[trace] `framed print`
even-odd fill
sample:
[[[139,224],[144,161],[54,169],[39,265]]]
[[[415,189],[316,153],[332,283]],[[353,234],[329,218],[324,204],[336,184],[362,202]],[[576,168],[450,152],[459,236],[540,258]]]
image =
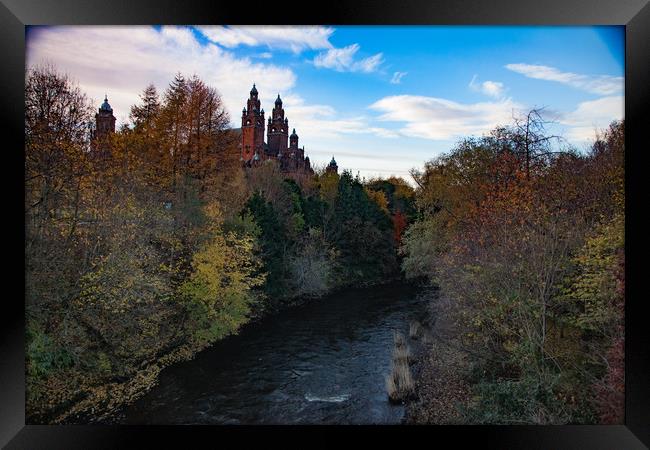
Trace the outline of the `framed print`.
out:
[[[14,208],[8,260],[20,290],[5,301],[13,310],[3,315],[2,444],[9,448],[101,448],[187,445],[187,440],[268,438],[278,432],[323,435],[357,433],[403,440],[413,433],[426,440],[446,437],[496,448],[646,448],[650,444],[647,341],[643,296],[643,134],[648,118],[648,2],[463,2],[339,3],[310,10],[286,6],[134,1],[129,4],[3,0],[0,10],[3,55],[2,118],[6,132],[7,202]]]

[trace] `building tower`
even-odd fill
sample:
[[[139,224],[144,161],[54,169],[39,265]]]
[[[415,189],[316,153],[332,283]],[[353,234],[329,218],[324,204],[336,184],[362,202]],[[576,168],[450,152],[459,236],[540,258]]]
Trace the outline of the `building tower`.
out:
[[[326,168],[326,172],[329,173],[337,173],[338,175],[338,166],[333,156],[330,162]]]
[[[96,126],[95,133],[94,137],[98,140],[102,140],[110,134],[115,132],[115,127],[116,119],[113,114],[113,110],[107,100],[107,96],[106,95],[104,101],[100,107],[98,112],[95,116],[96,122]]]
[[[241,157],[243,161],[248,162],[252,160],[256,153],[260,159],[264,153],[264,110],[260,108],[260,102],[258,98],[258,92],[254,84],[250,92],[249,98],[247,102],[247,107],[242,110],[242,152]]]
[[[298,142],[299,138],[296,132],[295,128],[294,128],[292,133],[289,138],[289,145],[290,149],[298,149]]]
[[[272,114],[268,121],[268,131],[267,129],[269,153],[272,157],[277,157],[286,153],[288,146],[288,119],[284,117],[284,110],[282,107],[282,101],[279,94],[278,94]]]

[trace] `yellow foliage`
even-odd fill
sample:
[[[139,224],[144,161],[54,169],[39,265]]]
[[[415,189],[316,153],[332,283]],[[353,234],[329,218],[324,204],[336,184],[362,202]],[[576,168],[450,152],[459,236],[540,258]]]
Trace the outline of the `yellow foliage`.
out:
[[[382,211],[389,215],[388,202],[385,193],[382,191],[365,188],[366,193],[370,199],[378,205]]]

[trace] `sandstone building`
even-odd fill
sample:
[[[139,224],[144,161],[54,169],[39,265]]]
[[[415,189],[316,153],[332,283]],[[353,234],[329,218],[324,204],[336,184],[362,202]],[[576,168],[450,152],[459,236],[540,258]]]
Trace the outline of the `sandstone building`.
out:
[[[245,166],[255,166],[266,160],[277,160],[282,171],[292,173],[313,173],[309,158],[304,156],[304,147],[298,147],[299,138],[294,128],[289,136],[289,122],[282,105],[282,101],[279,94],[267,123],[265,124],[265,113],[261,106],[256,87],[253,84],[246,106],[242,111],[241,134],[241,160]],[[268,141],[264,142],[265,125]]]
[[[242,112],[241,133],[241,141],[239,145],[241,154],[240,158],[244,166],[253,167],[267,160],[276,160],[283,172],[298,174],[314,174],[309,157],[306,157],[304,147],[298,147],[299,138],[294,128],[289,136],[289,122],[282,105],[282,101],[279,94],[267,123],[265,125],[265,113],[261,106],[256,87],[253,85],[246,106]],[[115,130],[116,119],[106,96],[95,117],[95,127],[91,136],[93,148],[103,153],[109,149],[107,139]],[[338,167],[333,157],[325,171],[338,173]],[[266,126],[267,140],[263,140]]]

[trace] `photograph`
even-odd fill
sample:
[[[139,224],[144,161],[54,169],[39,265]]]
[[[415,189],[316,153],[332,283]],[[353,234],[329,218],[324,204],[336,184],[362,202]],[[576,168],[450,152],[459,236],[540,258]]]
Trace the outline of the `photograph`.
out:
[[[25,424],[36,425],[625,425],[626,33],[623,25],[71,25],[25,26],[24,121],[24,296]]]

